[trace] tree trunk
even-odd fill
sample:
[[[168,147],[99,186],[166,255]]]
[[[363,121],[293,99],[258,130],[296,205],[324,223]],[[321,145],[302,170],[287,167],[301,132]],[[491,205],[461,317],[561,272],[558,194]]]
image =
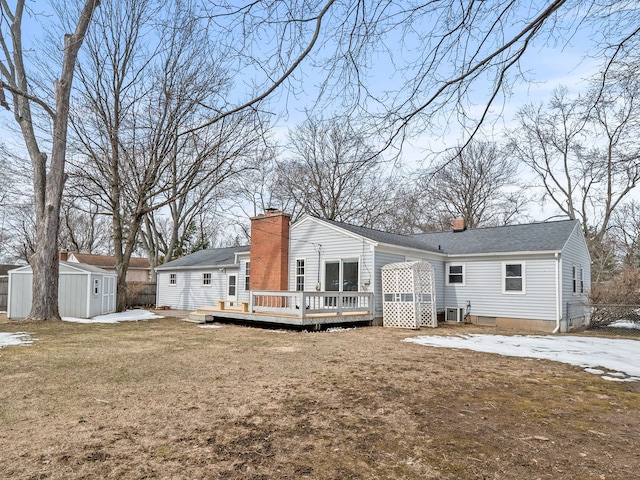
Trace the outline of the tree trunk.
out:
[[[58,238],[61,202],[64,185],[66,179],[65,168],[70,95],[77,56],[90,23],[92,15],[99,2],[95,0],[87,0],[82,10],[74,35],[65,35],[63,61],[60,79],[55,85],[56,107],[53,125],[53,136],[50,167],[45,177],[44,172],[43,154],[32,160],[37,164],[34,174],[34,187],[36,194],[37,237],[35,252],[31,260],[33,272],[32,295],[32,308],[27,318],[36,320],[59,319],[58,300],[59,267],[58,252]],[[37,198],[43,193],[44,197]]]

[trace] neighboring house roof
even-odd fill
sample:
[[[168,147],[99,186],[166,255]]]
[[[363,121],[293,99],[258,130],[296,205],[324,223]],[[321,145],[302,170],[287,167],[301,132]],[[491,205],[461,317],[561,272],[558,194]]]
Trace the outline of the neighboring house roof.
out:
[[[316,218],[319,220],[376,242],[393,245],[418,249],[452,255],[471,254],[484,254],[514,252],[524,252],[561,251],[571,234],[579,223],[578,220],[568,220],[470,229],[456,232],[452,231],[407,235],[394,234],[335,221]]]
[[[247,252],[249,247],[247,246],[242,246],[238,247],[232,247],[209,249],[200,250],[191,254],[166,263],[156,268],[156,270],[162,270],[186,268],[218,267],[235,265],[236,254]]]
[[[579,224],[578,220],[564,220],[558,221],[469,229],[457,232],[438,232],[413,235],[414,238],[433,248],[441,248],[446,254],[483,254],[513,252],[532,252],[551,251],[558,252],[562,250],[573,231]]]
[[[73,252],[69,252],[69,256],[72,256],[80,263],[106,268],[115,268],[116,262],[115,256],[88,254]],[[147,258],[135,257],[130,257],[129,268],[150,269],[150,263]]]
[[[0,264],[0,276],[5,276],[7,275],[9,270],[21,267],[22,265],[4,264]]]

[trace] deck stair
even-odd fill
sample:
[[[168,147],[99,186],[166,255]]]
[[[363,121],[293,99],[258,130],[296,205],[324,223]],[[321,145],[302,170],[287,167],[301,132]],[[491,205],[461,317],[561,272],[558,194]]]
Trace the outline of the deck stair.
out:
[[[189,322],[200,323],[205,323],[213,321],[213,316],[210,311],[206,311],[199,309],[195,311],[190,313],[184,320]]]

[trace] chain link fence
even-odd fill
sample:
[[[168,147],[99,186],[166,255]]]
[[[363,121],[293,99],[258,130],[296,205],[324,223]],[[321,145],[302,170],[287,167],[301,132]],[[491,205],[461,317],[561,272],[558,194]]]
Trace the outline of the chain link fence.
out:
[[[591,320],[589,328],[594,329],[608,328],[613,324],[617,322],[627,322],[636,326],[640,329],[640,305],[610,305],[596,304],[592,306]]]

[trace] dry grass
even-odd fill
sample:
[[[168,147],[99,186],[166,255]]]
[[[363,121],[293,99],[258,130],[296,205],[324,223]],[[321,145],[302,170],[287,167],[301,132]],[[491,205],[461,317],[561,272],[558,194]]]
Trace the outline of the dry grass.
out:
[[[640,478],[640,384],[607,382],[571,366],[546,361],[511,358],[467,351],[429,348],[400,341],[416,332],[371,327],[332,333],[277,332],[232,325],[210,330],[170,318],[148,322],[97,325],[0,322],[0,331],[27,331],[39,340],[32,346],[0,349],[0,478],[25,479],[115,478],[120,479],[226,479],[625,479]],[[478,329],[447,326],[428,333],[449,334]]]

